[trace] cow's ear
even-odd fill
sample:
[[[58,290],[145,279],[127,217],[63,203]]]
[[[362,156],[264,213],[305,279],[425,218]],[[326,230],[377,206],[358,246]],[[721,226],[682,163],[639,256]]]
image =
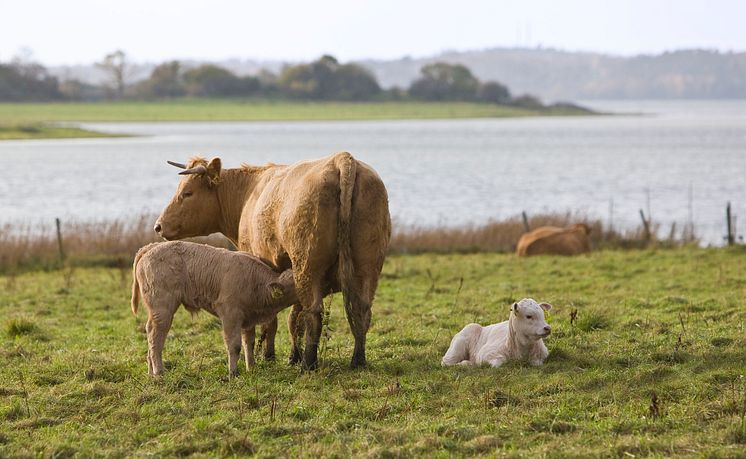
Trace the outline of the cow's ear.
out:
[[[215,157],[208,162],[207,169],[207,177],[211,185],[216,185],[219,183],[220,175],[222,167],[221,159],[219,157]]]
[[[542,303],[538,305],[545,311],[548,311],[552,309],[552,305],[548,303]]]
[[[285,290],[283,286],[279,283],[275,282],[271,282],[268,286],[270,292],[273,299],[279,299],[285,296]]]

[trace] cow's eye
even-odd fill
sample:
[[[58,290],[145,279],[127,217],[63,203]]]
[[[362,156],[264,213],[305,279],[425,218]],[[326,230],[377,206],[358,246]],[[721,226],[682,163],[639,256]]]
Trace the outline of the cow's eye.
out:
[[[193,193],[190,191],[185,191],[182,193],[182,197],[185,198],[192,196]]]
[[[532,319],[533,316],[531,315],[527,315],[526,318],[528,319]]]

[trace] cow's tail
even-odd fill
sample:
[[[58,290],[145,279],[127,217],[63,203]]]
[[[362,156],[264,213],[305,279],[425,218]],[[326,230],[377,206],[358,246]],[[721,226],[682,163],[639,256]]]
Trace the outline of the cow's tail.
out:
[[[339,252],[338,265],[338,273],[345,309],[348,319],[354,323],[359,320],[357,311],[352,308],[357,301],[357,292],[354,279],[355,271],[352,257],[351,234],[352,200],[356,176],[356,161],[350,153],[344,152],[337,155],[336,164],[340,173],[340,204],[338,220],[338,248]]]
[[[140,291],[136,273],[138,264],[141,258],[152,248],[158,244],[156,243],[151,243],[139,249],[135,256],[133,264],[133,270],[132,274],[133,280],[132,286],[131,307],[133,314],[137,315],[140,298]]]

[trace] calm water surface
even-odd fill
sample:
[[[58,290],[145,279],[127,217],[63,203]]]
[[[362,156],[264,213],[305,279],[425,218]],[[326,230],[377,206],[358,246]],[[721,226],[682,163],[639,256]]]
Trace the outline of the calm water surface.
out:
[[[132,138],[0,142],[0,156],[4,172],[0,185],[0,223],[48,221],[58,216],[65,219],[96,220],[159,212],[172,196],[178,181],[177,170],[165,163],[167,159],[182,161],[193,155],[221,156],[225,168],[242,164],[289,163],[346,149],[378,170],[388,188],[392,215],[397,222],[424,226],[481,223],[526,212],[577,212],[607,221],[612,219],[615,226],[633,227],[639,223],[638,209],[650,207],[653,219],[666,230],[674,220],[681,226],[691,220],[706,243],[721,244],[724,227],[725,202],[732,201],[735,213],[743,216],[746,229],[746,101],[658,102],[588,102],[589,106],[603,110],[647,115],[600,117],[346,122],[90,123],[83,126],[102,131],[140,135]]]

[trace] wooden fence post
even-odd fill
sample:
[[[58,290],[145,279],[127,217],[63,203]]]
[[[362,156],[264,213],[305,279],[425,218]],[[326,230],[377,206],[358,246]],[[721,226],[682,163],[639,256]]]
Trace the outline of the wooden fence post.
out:
[[[735,239],[733,228],[733,220],[731,212],[731,203],[727,201],[726,212],[727,238],[727,245],[731,246],[734,245]]]
[[[59,218],[55,218],[56,226],[57,238],[60,260],[62,262],[64,262],[65,258],[65,254],[63,248],[61,229],[61,222]]]
[[[524,228],[524,230],[526,233],[530,231],[530,228],[527,215],[525,211],[522,211],[522,217]]]
[[[643,224],[644,230],[644,238],[646,241],[650,241],[651,237],[650,226],[650,222],[645,217],[644,213],[642,209],[639,210],[639,211],[641,219]]]

